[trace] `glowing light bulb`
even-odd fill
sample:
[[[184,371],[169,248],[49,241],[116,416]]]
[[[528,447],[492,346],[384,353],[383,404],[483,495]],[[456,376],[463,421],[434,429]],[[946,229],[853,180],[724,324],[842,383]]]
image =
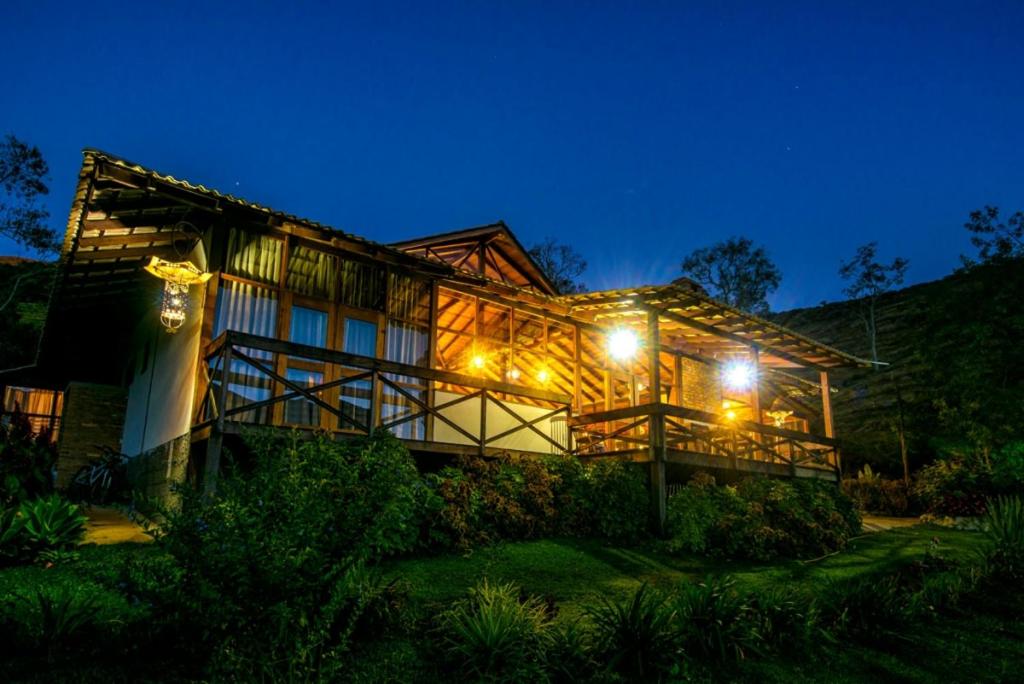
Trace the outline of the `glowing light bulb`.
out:
[[[486,360],[483,355],[477,354],[472,357],[470,364],[472,368],[480,370],[485,368],[486,364]]]
[[[636,354],[638,346],[638,342],[636,334],[632,331],[628,329],[619,329],[611,333],[608,339],[608,351],[613,358],[620,361],[628,360]]]
[[[521,375],[520,371],[516,368],[511,368],[508,372],[508,379],[515,381],[519,380]]]
[[[753,386],[756,379],[756,371],[750,364],[738,361],[725,364],[721,375],[726,386],[735,390],[746,390]]]
[[[546,369],[542,369],[538,372],[537,377],[538,381],[542,383],[546,383],[549,379],[549,373]]]
[[[730,409],[726,411],[725,415],[726,419],[732,421],[736,419],[737,415],[735,411]]]

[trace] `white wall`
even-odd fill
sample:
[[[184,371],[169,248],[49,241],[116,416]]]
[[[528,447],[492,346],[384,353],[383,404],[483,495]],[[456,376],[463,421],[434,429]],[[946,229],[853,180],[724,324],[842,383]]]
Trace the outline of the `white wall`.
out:
[[[524,427],[519,431],[488,444],[488,447],[545,453],[553,453],[557,451],[553,444],[544,439],[528,428]],[[480,398],[474,398],[442,410],[441,414],[474,436],[478,436],[480,429]],[[494,436],[522,424],[497,405],[493,399],[488,399],[486,422],[487,436]],[[444,422],[434,418],[434,441],[457,444],[472,444],[475,443]],[[556,425],[553,429],[551,417],[534,424],[538,430],[567,447],[567,431],[558,418],[564,419],[564,413],[555,418]],[[505,401],[501,402],[527,422],[551,411],[551,409]],[[464,395],[439,391],[435,395],[435,406],[457,399]]]
[[[183,326],[174,334],[168,334],[160,323],[158,305],[154,307],[139,324],[134,334],[132,347],[135,351],[133,376],[130,381],[122,444],[123,452],[131,456],[139,454],[176,438],[190,430],[202,321],[205,286],[195,286],[190,289],[190,300],[187,318]],[[145,372],[139,373],[145,343],[150,347],[148,366]]]

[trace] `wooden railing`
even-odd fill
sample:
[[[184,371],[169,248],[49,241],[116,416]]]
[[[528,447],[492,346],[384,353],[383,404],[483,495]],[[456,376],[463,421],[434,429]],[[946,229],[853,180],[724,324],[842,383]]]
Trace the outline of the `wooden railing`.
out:
[[[511,438],[527,433],[533,446],[550,453],[569,453],[568,430],[561,441],[540,427],[555,419],[567,419],[571,412],[569,395],[444,370],[433,369],[230,331],[221,335],[209,345],[200,368],[200,393],[192,429],[224,431],[237,423],[282,425],[366,434],[376,429],[390,430],[408,441],[450,445],[481,453],[518,449],[507,446]],[[309,376],[321,378],[321,382],[302,382],[287,376],[292,362]],[[475,421],[454,420],[453,413],[466,417],[467,409]]]
[[[838,451],[835,439],[742,420],[728,420],[713,413],[661,403],[657,403],[574,416],[568,421],[575,446],[572,453],[585,457],[610,456],[645,458],[652,444],[662,444],[668,452],[690,453],[779,464],[792,468],[803,467],[838,469]],[[664,430],[662,435],[652,435],[652,431]]]
[[[619,457],[642,461],[653,459],[652,444],[662,445],[669,454],[695,454],[785,465],[794,471],[798,467],[837,469],[838,453],[834,439],[747,421],[729,421],[713,413],[658,403],[572,416],[570,397],[558,393],[440,369],[433,369],[230,331],[210,343],[200,369],[200,390],[193,430],[222,434],[240,423],[282,425],[364,434],[376,429],[390,430],[403,439],[430,449],[447,445],[454,451],[486,454],[512,450],[575,455],[582,457]],[[287,376],[292,361],[320,382],[302,382]],[[509,440],[528,436],[532,448],[508,447]],[[556,435],[552,421],[565,421],[561,433]]]

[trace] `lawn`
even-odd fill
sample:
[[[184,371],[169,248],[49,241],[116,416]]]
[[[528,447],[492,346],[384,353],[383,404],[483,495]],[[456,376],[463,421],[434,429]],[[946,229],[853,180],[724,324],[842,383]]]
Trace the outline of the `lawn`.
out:
[[[731,574],[741,585],[754,589],[778,583],[801,583],[810,587],[827,579],[842,579],[866,572],[879,572],[924,556],[934,537],[938,539],[938,552],[951,560],[970,559],[981,540],[976,533],[919,525],[853,539],[846,551],[814,562],[787,561],[761,564],[714,561],[701,557],[678,557],[662,553],[652,547],[610,547],[593,540],[559,539],[500,544],[475,550],[465,555],[446,555],[396,560],[385,565],[385,573],[406,583],[412,603],[429,609],[464,596],[466,590],[482,578],[516,583],[527,592],[554,599],[559,606],[559,619],[575,619],[602,597],[613,599],[629,596],[644,582],[666,589],[681,581],[694,581],[710,574]]]
[[[408,592],[407,607],[411,617],[422,621],[460,596],[481,578],[514,582],[525,590],[557,601],[560,622],[584,618],[585,608],[605,598],[616,600],[629,596],[643,581],[666,589],[679,582],[697,580],[709,574],[726,573],[734,576],[742,587],[756,588],[779,583],[804,585],[812,592],[825,581],[884,571],[925,556],[936,537],[938,553],[952,560],[972,558],[981,541],[978,534],[920,525],[866,536],[853,540],[845,551],[813,562],[731,563],[668,556],[650,545],[630,548],[605,546],[596,542],[562,539],[500,544],[461,555],[442,555],[389,561],[383,568],[387,577],[398,578]],[[1019,593],[1007,596],[977,598],[955,615],[944,615],[868,645],[830,644],[812,658],[748,661],[714,674],[714,679],[775,682],[958,681],[1013,681],[1024,664],[1024,626],[1017,620],[1024,603]],[[0,570],[0,601],[34,592],[40,585],[85,587],[97,599],[100,619],[123,619],[145,609],[128,604],[117,590],[120,565],[134,556],[160,553],[153,545],[121,544],[83,547],[77,562],[52,568],[25,567]],[[429,681],[437,675],[412,673],[422,669],[416,636],[405,636],[374,643],[360,653],[360,666],[368,669],[364,681]],[[60,681],[61,673],[39,673],[43,680]],[[150,669],[156,679],[171,674]],[[87,678],[103,682],[101,672]]]

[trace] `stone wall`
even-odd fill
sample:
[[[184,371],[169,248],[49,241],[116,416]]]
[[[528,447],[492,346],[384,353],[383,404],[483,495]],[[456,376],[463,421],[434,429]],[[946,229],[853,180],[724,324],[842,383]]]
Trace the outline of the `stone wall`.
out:
[[[719,375],[716,366],[689,358],[682,358],[683,402],[684,407],[717,413],[721,410],[722,400],[722,395]]]
[[[80,468],[103,454],[102,446],[120,453],[127,394],[122,387],[76,382],[71,382],[66,389],[60,432],[58,440],[57,483],[58,488],[67,487]]]
[[[132,490],[142,496],[136,496],[136,506],[144,512],[149,513],[153,502],[166,506],[174,503],[173,485],[184,483],[187,477],[191,443],[190,434],[186,433],[168,442],[128,459],[128,480]]]

